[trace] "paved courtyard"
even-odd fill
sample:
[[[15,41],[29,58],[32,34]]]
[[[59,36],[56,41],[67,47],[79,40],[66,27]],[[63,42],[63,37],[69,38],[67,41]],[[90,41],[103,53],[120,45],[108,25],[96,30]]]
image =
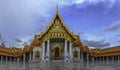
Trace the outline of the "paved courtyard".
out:
[[[108,63],[98,63],[100,62],[92,63],[87,64],[89,63],[24,63],[20,62],[22,63],[14,62],[3,62],[1,63],[0,64],[0,70],[120,70],[120,63],[112,63],[114,62]]]

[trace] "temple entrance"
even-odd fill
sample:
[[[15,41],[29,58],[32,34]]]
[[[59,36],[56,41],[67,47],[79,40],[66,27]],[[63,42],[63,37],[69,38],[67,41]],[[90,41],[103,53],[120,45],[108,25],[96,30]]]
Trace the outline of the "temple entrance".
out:
[[[59,44],[56,44],[52,49],[52,59],[55,60],[61,60],[62,58],[62,49]]]

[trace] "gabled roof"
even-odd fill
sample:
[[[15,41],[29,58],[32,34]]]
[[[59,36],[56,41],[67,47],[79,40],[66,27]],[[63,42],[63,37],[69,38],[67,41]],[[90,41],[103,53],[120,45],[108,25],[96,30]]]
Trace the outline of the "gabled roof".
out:
[[[113,47],[102,49],[98,52],[96,56],[98,57],[103,56],[113,56],[120,55],[120,46],[117,46]]]
[[[38,39],[36,34],[34,38],[34,39],[31,43],[32,45],[37,46],[41,46],[41,43]]]
[[[92,49],[90,49],[90,55],[96,57],[109,56],[120,56],[120,46],[114,46],[116,47],[112,47],[103,49],[98,48]]]
[[[89,47],[88,46],[84,46],[84,51],[88,53],[90,52],[89,49]]]
[[[61,26],[63,27],[67,34],[69,34],[71,37],[72,38],[75,40],[77,38],[75,38],[73,33],[69,31],[68,27],[65,25],[58,11],[57,11],[51,22],[47,27],[45,31],[45,32],[42,33],[39,39],[40,40],[50,31],[54,24],[56,24],[55,21],[57,19],[61,20],[60,21]]]
[[[12,47],[8,48],[3,46],[0,46],[0,55],[5,56],[17,57],[18,56],[21,54],[22,50],[21,48]]]
[[[0,55],[5,56],[14,56],[14,55],[9,48],[2,46],[0,46]]]
[[[73,42],[73,46],[83,46],[82,42],[81,41],[79,36],[77,36],[77,39]]]

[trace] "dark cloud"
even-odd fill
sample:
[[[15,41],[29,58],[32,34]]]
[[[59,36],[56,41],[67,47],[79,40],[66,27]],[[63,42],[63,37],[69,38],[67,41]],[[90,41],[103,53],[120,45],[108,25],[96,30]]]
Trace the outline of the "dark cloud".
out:
[[[22,45],[22,46],[27,45],[29,44],[27,42],[23,42]]]
[[[28,42],[32,42],[33,40],[34,39],[29,39]]]
[[[14,40],[18,43],[23,43],[21,42],[23,41],[18,38],[17,38]]]
[[[49,10],[53,8],[53,5],[50,4],[53,2],[49,1],[48,0],[45,4],[43,0],[36,0],[38,1],[28,0],[25,1],[21,0],[14,0],[12,1],[0,1],[0,32],[3,36],[5,38],[10,41],[7,42],[7,45],[15,44],[16,42],[20,42],[22,41],[18,40],[17,39],[15,43],[15,41],[14,39],[16,38],[20,38],[30,36],[36,32],[38,28],[42,25],[45,26],[44,23],[45,23],[49,20],[46,18],[50,16]],[[44,18],[46,20],[41,20]]]
[[[120,39],[119,41],[116,42],[120,43]]]
[[[105,28],[104,31],[113,31],[119,29],[120,29],[120,22],[118,22],[114,23],[114,24],[110,26]]]
[[[90,40],[92,41],[87,40],[83,40],[83,42],[84,44],[89,46],[92,47],[101,47],[101,48],[110,46],[110,43],[106,42],[105,41],[105,40],[98,41],[94,41]]]

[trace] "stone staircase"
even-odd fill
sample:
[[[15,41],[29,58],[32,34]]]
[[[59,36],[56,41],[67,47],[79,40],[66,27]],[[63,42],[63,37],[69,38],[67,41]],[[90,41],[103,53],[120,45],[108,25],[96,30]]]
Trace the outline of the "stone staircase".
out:
[[[82,61],[78,60],[73,60],[74,63],[80,63]]]
[[[64,60],[51,60],[50,63],[64,63]],[[38,63],[43,62],[39,59],[35,59],[30,62],[34,63]],[[45,60],[44,62],[46,62]]]
[[[35,59],[30,61],[33,63],[40,63],[42,61],[39,59]]]
[[[63,63],[65,61],[61,60],[51,60],[51,63]]]

